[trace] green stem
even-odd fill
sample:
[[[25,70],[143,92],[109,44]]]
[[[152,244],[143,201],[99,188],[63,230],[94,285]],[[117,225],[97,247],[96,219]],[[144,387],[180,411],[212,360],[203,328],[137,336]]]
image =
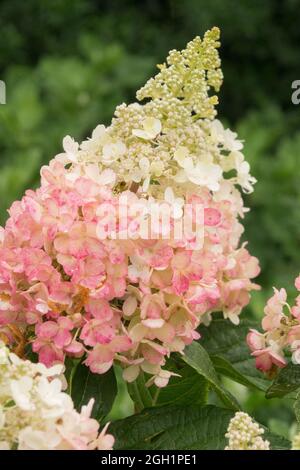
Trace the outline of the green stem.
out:
[[[153,400],[153,406],[155,406],[157,402],[160,392],[160,388],[157,388],[154,395]]]
[[[136,381],[129,385],[128,390],[129,388],[129,393],[134,403],[135,412],[137,413],[141,412],[144,408],[144,406],[139,390],[137,382]]]
[[[133,383],[128,385],[128,390],[131,397],[134,402],[136,412],[141,412],[145,408],[153,406],[153,400],[149,390],[145,384],[145,378],[142,372],[138,377]]]

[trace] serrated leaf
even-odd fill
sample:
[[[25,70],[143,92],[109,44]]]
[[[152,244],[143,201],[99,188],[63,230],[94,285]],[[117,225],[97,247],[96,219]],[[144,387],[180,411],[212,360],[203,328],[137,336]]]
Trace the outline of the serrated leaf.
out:
[[[227,443],[225,435],[230,420],[233,416],[234,412],[230,410],[209,405],[203,407],[199,406],[187,406],[183,407],[171,406],[165,406],[148,409],[137,415],[112,423],[110,427],[110,432],[115,436],[116,440],[114,448],[125,450],[133,449],[156,450],[223,450]],[[286,449],[290,447],[290,443],[285,439],[267,432],[265,437],[270,441],[272,449]]]
[[[272,433],[264,426],[259,425],[266,430],[265,431],[264,435],[263,433],[263,438],[269,441],[270,443],[271,450],[290,450],[291,448],[291,442],[287,439],[277,434],[273,433]]]
[[[300,388],[300,365],[297,365],[290,363],[279,372],[272,385],[268,389],[266,393],[266,398],[282,397]]]
[[[238,410],[240,409],[239,405],[237,401],[223,386],[220,382],[216,372],[207,352],[199,343],[195,342],[186,347],[182,359],[199,374],[205,378],[217,393],[219,397],[227,407],[234,410]]]
[[[257,370],[255,366],[255,362],[251,355],[249,348],[246,342],[246,337],[250,329],[259,327],[258,323],[250,320],[241,320],[239,325],[233,325],[229,320],[221,319],[214,319],[208,327],[202,326],[200,328],[201,337],[199,342],[205,349],[208,353],[217,371],[218,372],[244,385],[257,388],[264,391],[268,388],[269,382],[262,373]]]
[[[177,371],[180,375],[180,377],[171,377],[168,386],[161,389],[156,403],[158,405],[163,405],[172,404],[177,405],[204,404],[207,402],[208,388],[208,383],[206,379],[189,366],[185,366],[185,367]]]
[[[108,414],[112,407],[117,393],[117,384],[113,368],[104,374],[93,374],[88,367],[80,363],[76,368],[76,369],[72,377],[72,384],[71,395],[76,409],[80,410],[82,406],[87,404],[92,397],[96,400],[92,411],[92,417],[99,421]]]

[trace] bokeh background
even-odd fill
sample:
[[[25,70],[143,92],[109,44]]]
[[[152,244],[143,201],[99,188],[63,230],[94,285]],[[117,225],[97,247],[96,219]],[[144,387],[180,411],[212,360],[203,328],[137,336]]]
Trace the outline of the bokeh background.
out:
[[[286,287],[293,295],[293,279],[300,271],[300,108],[291,103],[291,83],[300,77],[300,0],[98,0],[29,0],[22,2],[15,0],[0,0],[0,79],[6,81],[7,105],[0,105],[0,224],[4,224],[7,217],[7,210],[13,200],[21,197],[25,189],[38,185],[40,167],[61,150],[61,142],[64,135],[69,134],[79,141],[88,136],[98,123],[109,123],[116,104],[134,100],[135,91],[155,72],[155,64],[163,61],[168,51],[174,48],[183,48],[188,41],[216,24],[222,31],[222,66],[225,79],[220,95],[219,116],[223,122],[238,131],[240,138],[245,140],[245,154],[258,181],[254,193],[245,199],[251,210],[245,220],[245,239],[249,240],[250,251],[260,259],[262,272],[258,281],[263,287],[253,298],[246,314],[258,317],[262,315],[263,305],[273,286]],[[246,408],[274,431],[287,435],[293,425],[293,415],[288,402],[267,401],[258,393],[248,392],[241,388],[236,391]],[[113,418],[128,413],[128,400],[122,392],[113,413]]]

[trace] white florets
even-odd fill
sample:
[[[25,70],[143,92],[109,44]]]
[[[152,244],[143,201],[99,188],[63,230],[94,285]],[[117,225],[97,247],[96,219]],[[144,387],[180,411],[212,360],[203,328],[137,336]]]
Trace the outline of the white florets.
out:
[[[114,439],[111,435],[105,434],[106,428],[99,434],[99,423],[90,417],[94,400],[90,401],[88,405],[83,407],[80,413],[75,410],[71,397],[62,391],[65,382],[62,374],[63,365],[55,365],[49,369],[40,363],[35,364],[27,360],[23,360],[12,353],[0,342],[0,449],[5,450],[13,449],[24,450],[60,450],[79,449],[83,450],[102,449],[110,449],[114,443]]]
[[[233,418],[231,419],[225,436],[229,441],[228,445],[224,450],[270,450],[270,443],[262,438],[264,431],[257,423],[253,421],[251,417],[247,413],[241,412],[237,412]]]

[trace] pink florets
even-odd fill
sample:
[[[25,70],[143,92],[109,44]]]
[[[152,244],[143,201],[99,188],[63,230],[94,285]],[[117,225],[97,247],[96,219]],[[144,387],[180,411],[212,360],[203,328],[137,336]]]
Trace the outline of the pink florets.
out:
[[[152,240],[115,238],[115,232],[121,233],[130,224],[133,232],[139,227],[136,221],[119,219],[116,226],[109,217],[109,208],[144,200],[141,196],[129,191],[117,194],[112,189],[113,184],[94,181],[84,174],[69,173],[61,163],[54,161],[42,169],[42,184],[37,191],[27,191],[22,200],[12,205],[5,229],[1,231],[0,258],[0,324],[4,335],[8,325],[16,325],[46,366],[64,361],[65,356],[84,357],[92,372],[105,373],[117,360],[126,368],[124,375],[127,380],[134,380],[141,370],[151,374],[158,386],[165,386],[171,374],[160,369],[172,351],[182,352],[185,346],[200,337],[196,330],[202,321],[208,322],[211,312],[223,310],[225,316],[237,324],[240,311],[249,302],[249,290],[258,287],[249,280],[259,273],[257,260],[249,254],[245,247],[237,248],[241,230],[234,203],[226,199],[216,201],[211,193],[204,189],[197,195],[187,197],[188,203],[201,202],[204,206],[204,241],[202,249],[192,249],[191,240],[158,239]],[[107,237],[99,239],[98,230],[104,231]]]
[[[268,300],[264,310],[265,315],[262,320],[262,327],[265,333],[260,333],[255,330],[251,330],[247,337],[247,342],[252,352],[252,356],[256,357],[256,367],[264,372],[268,372],[277,367],[281,368],[286,366],[288,362],[285,357],[285,352],[292,352],[292,362],[296,364],[300,364],[300,294],[296,298],[295,305],[291,307],[287,302],[287,294],[285,289],[281,288],[280,290],[274,289],[274,295]],[[296,277],[295,286],[300,291],[300,277]]]

